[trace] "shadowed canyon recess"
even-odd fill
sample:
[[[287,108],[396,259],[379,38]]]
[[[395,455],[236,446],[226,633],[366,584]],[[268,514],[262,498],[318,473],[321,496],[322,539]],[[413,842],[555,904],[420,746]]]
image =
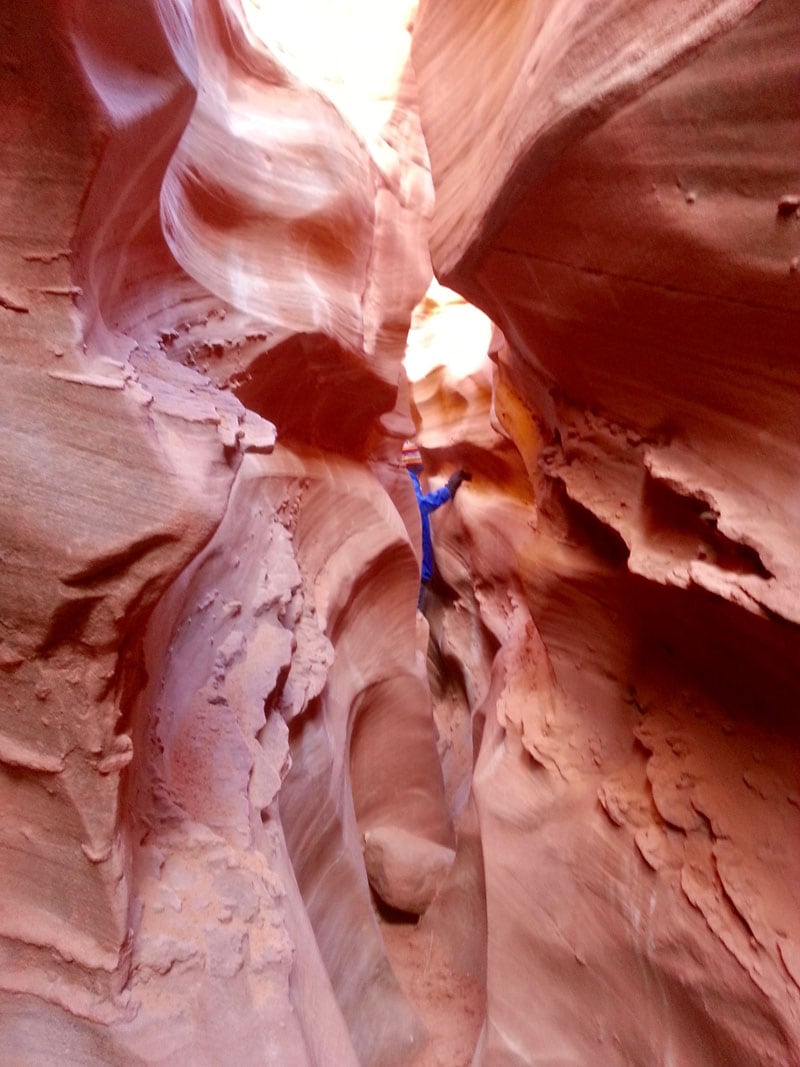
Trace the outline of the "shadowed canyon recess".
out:
[[[0,1036],[5,1064],[308,1067],[795,1067],[800,1061],[800,229],[800,11],[795,0],[397,0],[269,4],[264,0],[7,0],[0,15],[0,501]],[[423,491],[439,490],[459,468],[473,476],[430,517],[436,565],[419,610],[422,520],[402,453],[407,440],[420,450]]]

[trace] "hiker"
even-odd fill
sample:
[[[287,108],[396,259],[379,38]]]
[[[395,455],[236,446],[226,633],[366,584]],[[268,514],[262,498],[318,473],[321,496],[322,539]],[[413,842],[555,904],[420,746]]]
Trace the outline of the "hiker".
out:
[[[445,485],[438,489],[428,493],[422,493],[419,477],[423,470],[421,455],[417,447],[411,442],[406,442],[403,447],[403,460],[412,480],[420,513],[422,530],[422,553],[421,582],[418,603],[418,608],[422,612],[425,591],[434,571],[434,563],[429,514],[443,504],[452,499],[462,482],[471,480],[472,476],[470,472],[460,469],[452,474]]]

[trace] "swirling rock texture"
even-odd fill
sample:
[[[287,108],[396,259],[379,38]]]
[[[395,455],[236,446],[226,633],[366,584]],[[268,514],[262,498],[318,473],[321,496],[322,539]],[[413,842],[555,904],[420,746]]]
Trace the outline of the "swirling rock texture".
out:
[[[431,278],[426,235],[432,194],[408,61],[409,36],[403,4],[393,7],[392,63],[374,66],[384,81],[349,92],[350,59],[337,49],[361,27],[363,47],[378,49],[353,4],[326,44],[327,67],[307,77],[310,4],[297,23],[270,21],[257,3],[159,0],[91,4],[27,0],[3,8],[0,311],[3,428],[0,671],[3,700],[0,727],[0,1034],[8,1063],[379,1064],[405,1061],[424,1033],[385,959],[362,856],[363,838],[378,835],[391,891],[404,906],[402,858],[410,841],[416,855],[451,855],[454,841],[434,739],[421,628],[416,616],[418,520],[410,485],[398,461],[399,441],[412,430],[401,360],[411,312]]]
[[[486,1015],[475,1064],[793,1064],[800,1060],[798,837],[798,376],[794,348],[800,318],[796,95],[800,24],[791,0],[424,2],[268,5],[261,0],[14,0],[2,11],[0,197],[0,398],[4,461],[0,466],[0,1034],[8,1063],[390,1066],[414,1059],[426,1034],[387,962],[373,899],[423,916],[431,957],[486,985]],[[475,476],[434,519],[439,570],[425,619],[417,613],[419,519],[398,446],[414,426],[434,484],[459,464]],[[400,365],[414,308],[430,281],[430,246],[438,276],[491,316],[499,330],[458,298],[435,290],[418,312],[412,343],[427,349],[441,311],[464,325],[448,344],[467,364],[429,352],[407,379]]]
[[[465,967],[464,939],[486,878],[487,1016],[476,1064],[793,1064],[800,1059],[797,902],[798,760],[800,386],[796,349],[800,328],[798,11],[792,2],[554,3],[422,3],[413,52],[436,195],[432,245],[436,275],[491,314],[508,342],[498,350],[482,455],[460,438],[447,412],[477,410],[477,382],[428,378],[416,387],[429,466],[468,458],[476,477],[436,525],[443,587],[431,617],[437,663],[451,666],[434,685],[437,705],[471,715],[477,751],[471,803],[451,884],[428,916]],[[516,463],[499,463],[511,441],[519,448]]]

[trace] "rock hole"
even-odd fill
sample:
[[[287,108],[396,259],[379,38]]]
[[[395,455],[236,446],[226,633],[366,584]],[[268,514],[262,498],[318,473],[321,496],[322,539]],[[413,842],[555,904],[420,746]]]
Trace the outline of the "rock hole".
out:
[[[754,575],[766,580],[774,576],[765,566],[757,551],[748,545],[732,540],[718,529],[719,514],[701,497],[680,493],[663,481],[649,476],[646,480],[643,507],[649,536],[654,540],[668,542],[682,557],[700,559],[728,572],[745,575]]]

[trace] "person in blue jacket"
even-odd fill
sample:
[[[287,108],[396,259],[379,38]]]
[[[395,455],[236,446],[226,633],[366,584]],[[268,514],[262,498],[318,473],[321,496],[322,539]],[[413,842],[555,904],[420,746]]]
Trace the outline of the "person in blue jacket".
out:
[[[422,610],[426,585],[434,575],[434,561],[429,514],[452,499],[462,482],[471,480],[471,473],[460,469],[452,474],[445,485],[428,493],[422,493],[419,477],[423,470],[420,452],[413,443],[407,442],[403,448],[403,459],[412,481],[420,513],[422,532],[422,553],[421,582],[418,606]]]

